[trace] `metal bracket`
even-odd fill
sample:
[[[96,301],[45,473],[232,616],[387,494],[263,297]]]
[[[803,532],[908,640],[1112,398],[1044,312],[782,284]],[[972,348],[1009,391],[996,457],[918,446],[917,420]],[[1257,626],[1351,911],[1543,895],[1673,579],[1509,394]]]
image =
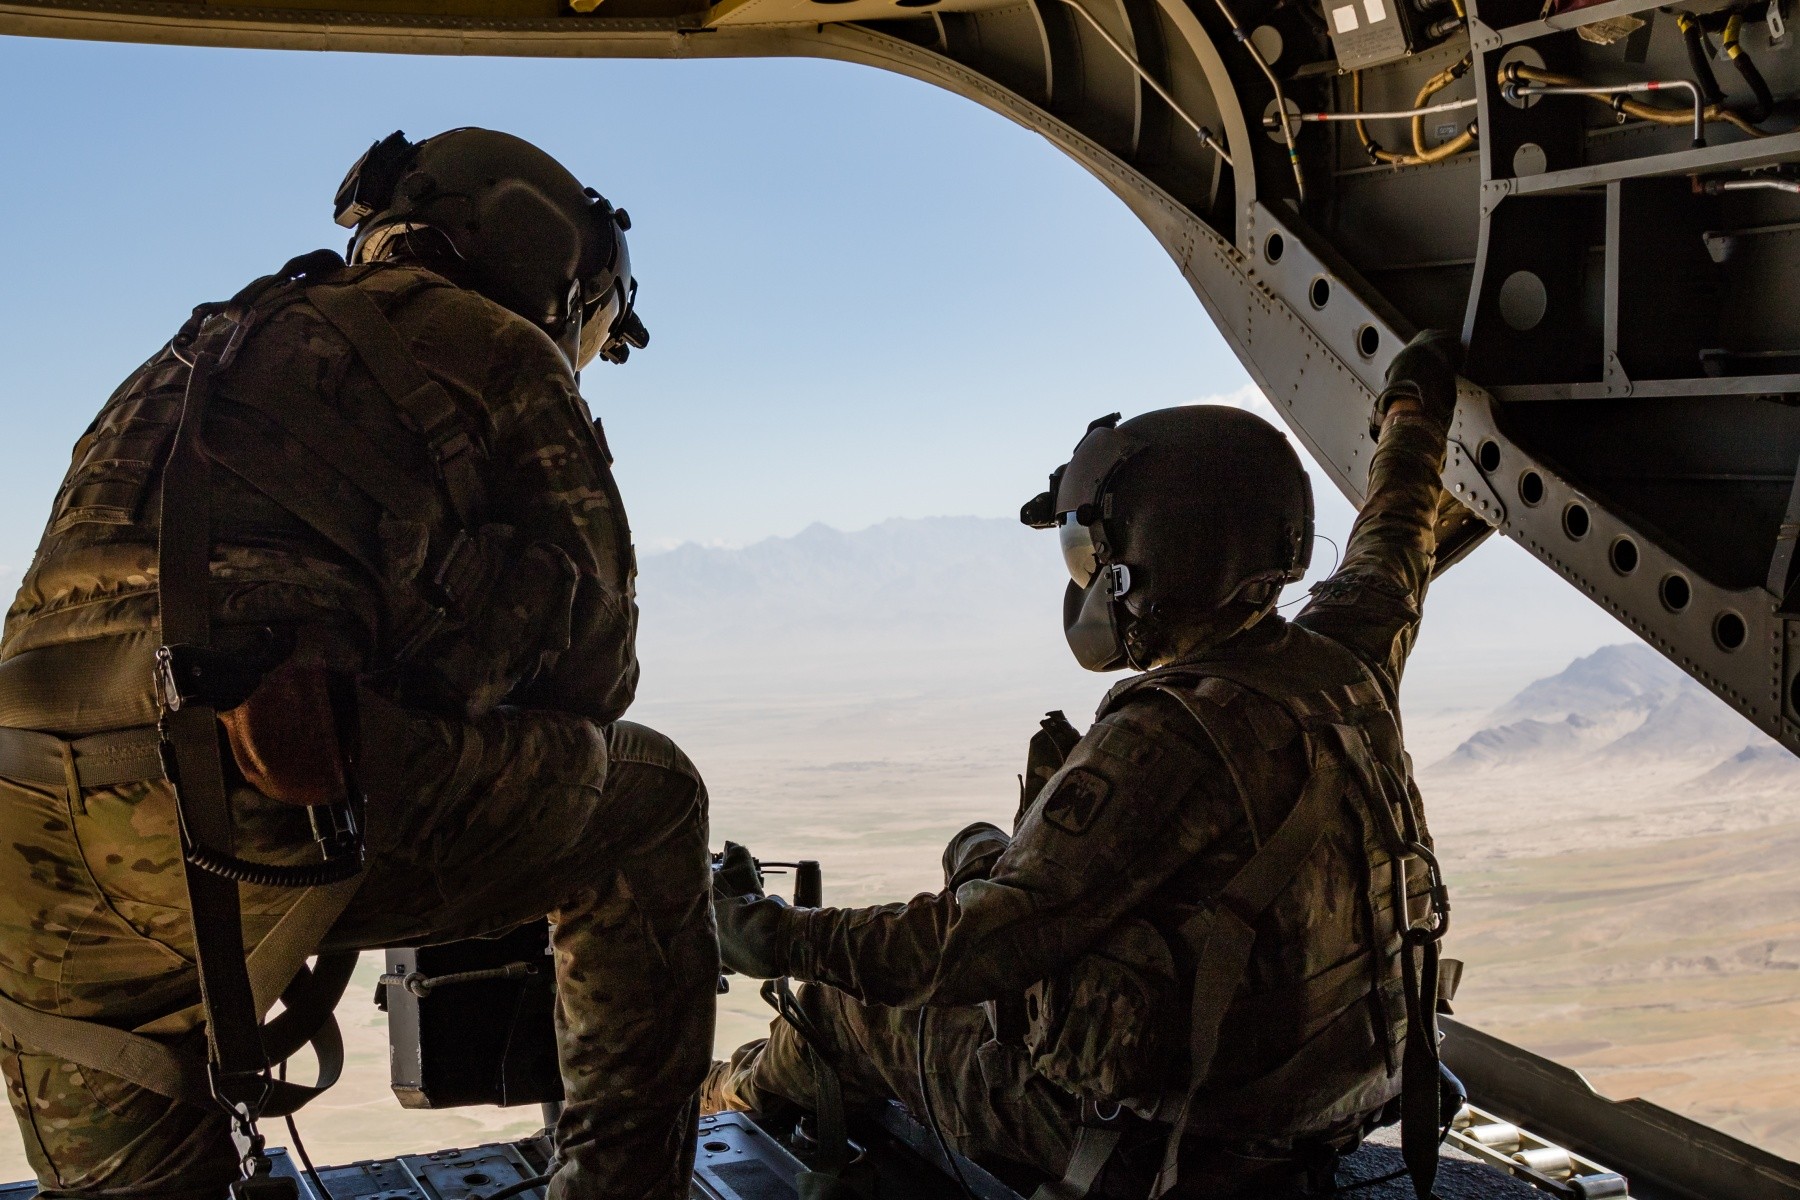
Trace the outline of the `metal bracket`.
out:
[[[1490,526],[1499,527],[1506,521],[1506,508],[1499,495],[1480,468],[1475,453],[1459,441],[1453,440],[1448,443],[1449,461],[1446,465],[1445,477],[1457,499]]]

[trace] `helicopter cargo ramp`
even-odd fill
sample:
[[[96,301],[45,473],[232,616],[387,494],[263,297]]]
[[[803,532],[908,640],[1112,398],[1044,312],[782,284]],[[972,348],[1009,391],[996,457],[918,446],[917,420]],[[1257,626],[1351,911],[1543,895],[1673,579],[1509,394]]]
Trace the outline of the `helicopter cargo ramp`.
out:
[[[548,1144],[541,1138],[318,1168],[323,1195],[310,1183],[288,1152],[276,1151],[276,1174],[296,1180],[303,1200],[544,1200],[544,1186],[527,1184],[541,1176],[547,1166]],[[701,1118],[692,1200],[798,1200],[797,1178],[805,1166],[752,1120],[738,1113]],[[874,1146],[879,1200],[961,1200],[966,1194],[930,1149],[929,1134],[896,1109],[883,1121]],[[1541,1200],[1547,1194],[1498,1170],[1446,1150],[1436,1188],[1440,1200]],[[1396,1147],[1370,1143],[1351,1156],[1339,1171],[1342,1195],[1380,1200],[1412,1200],[1412,1187],[1404,1177],[1362,1186],[1357,1183],[1399,1170],[1400,1156]],[[956,1164],[973,1200],[1024,1200],[1022,1196],[969,1161],[959,1158]],[[36,1194],[32,1185],[0,1186],[0,1200],[28,1200]]]

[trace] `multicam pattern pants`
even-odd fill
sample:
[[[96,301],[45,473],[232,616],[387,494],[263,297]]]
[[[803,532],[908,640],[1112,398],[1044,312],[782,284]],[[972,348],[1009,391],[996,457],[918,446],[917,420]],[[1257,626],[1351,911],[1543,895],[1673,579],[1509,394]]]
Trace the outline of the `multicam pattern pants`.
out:
[[[362,716],[371,863],[363,883],[323,948],[374,948],[472,937],[550,914],[558,989],[557,1031],[567,1102],[557,1133],[561,1165],[549,1190],[556,1200],[669,1200],[688,1196],[697,1094],[711,1052],[717,959],[710,905],[705,785],[669,738],[625,721],[608,727],[550,712],[503,709],[472,723],[424,715],[368,698]],[[149,1024],[192,1045],[198,998],[171,791],[161,782],[88,789],[77,795],[0,780],[0,990],[33,1008],[134,1028]],[[0,1067],[45,1197],[141,1197],[147,1200],[215,1200],[235,1174],[235,1156],[222,1113],[190,1107],[8,1041],[0,1049]],[[309,839],[300,812],[241,789],[235,796],[241,852],[274,861],[301,856]],[[243,887],[247,950],[267,933],[297,893]]]

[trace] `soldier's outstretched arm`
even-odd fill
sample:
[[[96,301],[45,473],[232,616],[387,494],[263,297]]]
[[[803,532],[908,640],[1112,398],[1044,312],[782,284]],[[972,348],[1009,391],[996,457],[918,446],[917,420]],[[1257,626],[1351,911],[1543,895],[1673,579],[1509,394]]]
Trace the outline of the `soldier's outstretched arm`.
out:
[[[575,713],[606,725],[622,716],[632,701],[638,677],[635,643],[638,613],[635,597],[635,560],[623,504],[611,470],[611,454],[560,352],[537,330],[518,327],[497,351],[488,390],[494,434],[491,455],[498,486],[490,498],[496,519],[513,524],[533,538],[553,543],[568,554],[578,575],[566,650],[548,653],[538,676],[508,702]]]
[[[1354,524],[1340,565],[1330,578],[1314,588],[1313,597],[1295,622],[1343,643],[1375,670],[1392,700],[1416,636],[1436,553],[1435,524],[1444,495],[1441,479],[1448,426],[1454,409],[1456,372],[1463,352],[1454,334],[1428,330],[1414,338],[1394,359],[1371,421],[1379,442],[1371,462],[1365,501]]]
[[[1015,993],[1078,958],[1118,920],[1240,823],[1235,789],[1216,752],[1174,701],[1149,692],[1096,722],[1031,807],[989,877],[900,903],[857,909],[791,909],[763,900],[754,937],[762,969],[834,986],[866,1002],[897,1006],[971,1003]],[[721,939],[730,962],[736,919],[731,908],[720,907]]]

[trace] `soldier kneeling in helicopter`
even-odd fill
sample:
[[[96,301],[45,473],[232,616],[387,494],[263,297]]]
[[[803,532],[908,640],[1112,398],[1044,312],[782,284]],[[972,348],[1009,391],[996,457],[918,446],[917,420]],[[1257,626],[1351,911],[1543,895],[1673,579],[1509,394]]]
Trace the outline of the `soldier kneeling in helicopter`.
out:
[[[1407,1164],[1424,1196],[1434,1172],[1440,1102],[1434,1019],[1446,903],[1396,715],[1398,687],[1434,564],[1442,469],[1461,347],[1447,334],[1423,334],[1396,358],[1372,417],[1377,441],[1366,498],[1342,563],[1292,622],[1275,611],[1282,585],[1302,578],[1311,555],[1312,503],[1307,474],[1283,434],[1237,408],[1193,406],[1096,421],[1021,520],[1058,531],[1071,577],[1064,608],[1068,644],[1088,669],[1138,671],[1110,692],[1085,736],[1053,717],[1038,737],[1014,832],[972,825],[945,852],[946,887],[906,902],[856,909],[792,907],[765,895],[749,852],[730,846],[714,887],[723,959],[742,975],[799,979],[798,1014],[714,1067],[702,1099],[707,1110],[819,1107],[816,1069],[834,1071],[849,1101],[899,1101],[967,1155],[1011,1179],[1051,1183],[1049,1194],[1260,1196],[1330,1189],[1336,1159],[1376,1126],[1401,1119]]]

